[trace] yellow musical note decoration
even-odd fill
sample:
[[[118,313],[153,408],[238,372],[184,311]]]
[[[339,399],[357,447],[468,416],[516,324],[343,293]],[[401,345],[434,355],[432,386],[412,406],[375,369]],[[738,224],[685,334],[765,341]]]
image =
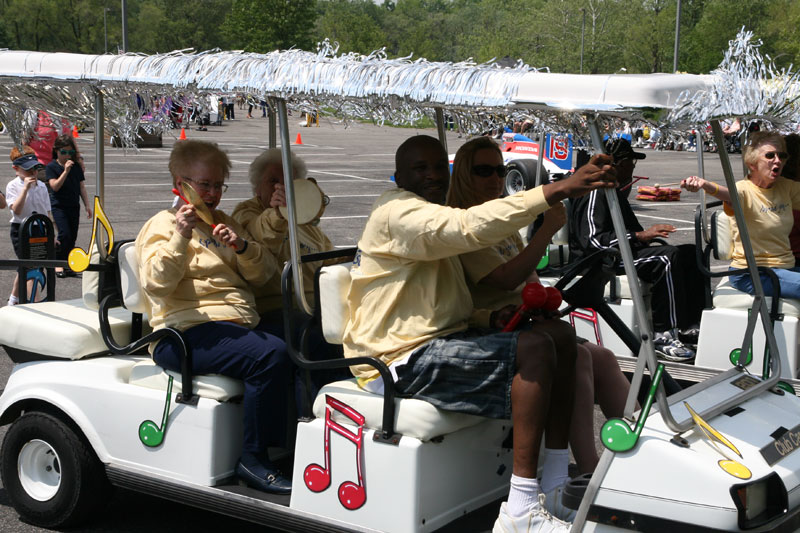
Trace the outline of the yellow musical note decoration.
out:
[[[86,270],[90,263],[90,258],[91,252],[97,241],[98,225],[102,224],[105,229],[108,236],[108,241],[107,250],[99,247],[101,257],[104,258],[113,249],[114,241],[114,235],[112,226],[102,208],[99,197],[95,195],[94,199],[93,222],[91,239],[88,248],[88,252],[79,247],[72,248],[68,256],[68,263],[70,268],[76,272],[82,272]]]
[[[701,430],[708,441],[725,459],[718,461],[718,466],[727,473],[737,478],[746,480],[752,477],[751,471],[743,464],[732,458],[718,443],[722,444],[729,450],[735,453],[741,460],[742,456],[741,453],[736,446],[723,435],[704,420],[691,408],[686,401],[684,405],[692,417],[695,423]]]

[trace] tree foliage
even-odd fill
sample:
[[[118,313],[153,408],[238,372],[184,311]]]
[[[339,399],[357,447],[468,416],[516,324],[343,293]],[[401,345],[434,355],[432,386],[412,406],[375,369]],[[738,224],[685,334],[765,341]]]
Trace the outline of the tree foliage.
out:
[[[198,50],[221,49],[262,52],[293,47],[311,50],[325,37],[339,44],[339,52],[369,53],[384,46],[389,57],[423,57],[434,61],[499,60],[513,64],[518,58],[536,68],[546,67],[555,72],[619,73],[672,71],[677,0],[382,0],[175,0],[134,0],[127,2],[128,38],[130,51],[151,53],[190,48]],[[744,25],[765,42],[762,49],[782,67],[800,63],[800,2],[793,0],[681,0],[679,70],[699,73],[711,71],[719,64],[729,42]],[[0,47],[31,50],[100,53],[117,51],[122,45],[120,0],[0,0]]]

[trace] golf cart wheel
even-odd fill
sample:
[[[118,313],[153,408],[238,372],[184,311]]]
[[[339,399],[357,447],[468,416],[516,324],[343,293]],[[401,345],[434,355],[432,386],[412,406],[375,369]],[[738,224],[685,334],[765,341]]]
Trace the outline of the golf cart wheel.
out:
[[[52,415],[39,412],[32,412],[22,416],[11,425],[3,441],[0,468],[3,483],[12,504],[23,520],[40,527],[53,528],[75,525],[85,518],[106,501],[109,492],[107,480],[102,466],[89,445],[66,424]]]
[[[507,173],[505,178],[504,191],[506,195],[510,195],[530,189],[535,186],[535,182],[537,167],[537,161],[533,159],[521,159],[512,161],[507,166]]]

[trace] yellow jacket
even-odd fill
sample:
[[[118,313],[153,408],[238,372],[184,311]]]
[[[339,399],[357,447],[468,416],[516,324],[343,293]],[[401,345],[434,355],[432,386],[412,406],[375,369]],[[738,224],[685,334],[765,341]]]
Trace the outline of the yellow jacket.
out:
[[[231,216],[258,242],[275,256],[280,267],[290,259],[290,245],[288,235],[288,222],[281,216],[276,208],[263,208],[258,196],[237,204]],[[282,308],[281,287],[281,273],[279,269],[263,286],[252,288],[256,298],[256,307],[260,314]],[[301,256],[335,249],[330,240],[318,227],[311,224],[298,225],[298,240]],[[302,263],[304,290],[308,302],[313,304],[314,275],[321,262]]]
[[[242,231],[232,218],[220,211],[214,211],[215,220],[230,226],[249,243],[242,254],[213,239],[211,227],[200,220],[193,230],[191,239],[186,239],[176,231],[175,208],[159,212],[146,222],[136,239],[136,247],[140,268],[140,280],[146,299],[150,324],[155,330],[170,326],[181,330],[210,321],[231,321],[250,327],[257,325],[259,319],[250,285],[261,285],[277,271],[278,267],[274,257],[263,249],[246,231]]]
[[[418,346],[434,338],[465,330],[469,324],[487,327],[490,310],[474,310],[473,305],[459,258],[460,254],[481,249],[498,242],[534,220],[537,215],[549,208],[541,187],[523,193],[481,204],[465,210],[433,204],[408,191],[396,189],[384,193],[375,203],[358,244],[359,250],[351,270],[352,282],[348,296],[349,318],[343,338],[345,357],[367,356],[378,357],[388,364],[405,357]],[[378,373],[366,364],[352,368],[355,375],[363,380],[373,379]]]

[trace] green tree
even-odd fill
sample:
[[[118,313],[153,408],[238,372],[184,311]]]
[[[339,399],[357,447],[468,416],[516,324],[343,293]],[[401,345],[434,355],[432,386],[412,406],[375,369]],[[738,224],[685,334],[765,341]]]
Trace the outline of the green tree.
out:
[[[320,0],[316,31],[317,41],[328,38],[339,43],[339,53],[355,52],[367,54],[386,45],[386,34],[383,27],[383,20],[386,10],[370,0]]]
[[[224,33],[232,47],[254,52],[267,52],[277,49],[286,49],[293,47],[311,51],[315,43],[312,38],[316,16],[316,0],[233,0],[231,8],[224,21]]]
[[[763,39],[766,28],[776,21],[768,17],[770,5],[776,4],[774,0],[739,0],[732,2],[725,0],[708,0],[705,4],[702,15],[695,26],[688,32],[685,41],[682,37],[682,50],[679,68],[696,73],[705,73],[717,67],[723,59],[724,52],[728,49],[728,44],[737,34],[743,26],[754,31],[755,35]],[[762,52],[770,53],[774,48],[768,43],[762,48]]]

